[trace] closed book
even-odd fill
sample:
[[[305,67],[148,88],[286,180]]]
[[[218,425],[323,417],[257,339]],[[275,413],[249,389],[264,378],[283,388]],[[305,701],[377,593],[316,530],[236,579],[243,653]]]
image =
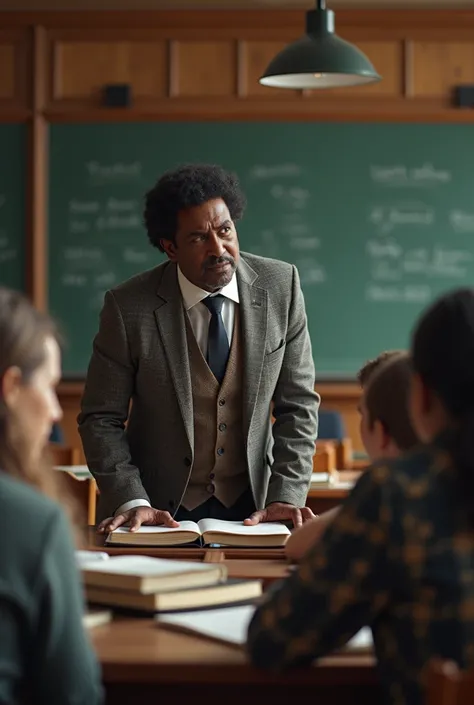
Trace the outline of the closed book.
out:
[[[83,616],[82,622],[84,627],[88,629],[94,628],[106,624],[110,622],[112,618],[112,611],[110,610],[88,607]]]
[[[144,594],[149,594],[157,592],[164,592],[186,588],[207,586],[215,584],[226,579],[227,571],[225,564],[215,564],[155,558],[146,556],[131,556],[127,555],[112,557],[105,561],[94,561],[82,564],[82,573],[83,581],[86,587],[98,587],[134,591]]]
[[[86,599],[90,603],[150,612],[185,611],[239,603],[247,603],[255,600],[262,595],[262,584],[260,580],[242,580],[236,579],[212,586],[196,588],[189,588],[181,590],[144,595],[134,591],[116,590],[94,587],[86,587]]]

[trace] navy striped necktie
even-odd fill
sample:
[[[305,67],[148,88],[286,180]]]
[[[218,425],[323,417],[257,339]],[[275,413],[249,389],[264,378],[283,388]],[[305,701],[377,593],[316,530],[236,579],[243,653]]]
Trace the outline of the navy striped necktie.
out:
[[[207,297],[201,302],[207,307],[211,314],[211,319],[209,325],[207,356],[206,358],[209,367],[220,384],[224,379],[229,353],[229,341],[225,329],[221,313],[225,297],[220,294],[217,295]]]

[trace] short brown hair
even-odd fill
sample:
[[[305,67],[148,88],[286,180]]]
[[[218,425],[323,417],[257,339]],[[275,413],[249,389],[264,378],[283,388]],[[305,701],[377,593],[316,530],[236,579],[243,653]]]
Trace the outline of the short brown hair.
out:
[[[379,421],[400,450],[408,450],[417,445],[419,441],[411,424],[408,408],[408,401],[412,371],[411,357],[404,352],[393,353],[381,363],[370,373],[370,380],[365,389],[365,405],[368,414],[369,426],[373,427],[376,421]]]
[[[390,351],[385,351],[381,353],[375,358],[368,360],[358,372],[357,376],[359,383],[362,387],[366,386],[375,372],[385,363],[401,354],[405,354],[403,350],[392,350]]]

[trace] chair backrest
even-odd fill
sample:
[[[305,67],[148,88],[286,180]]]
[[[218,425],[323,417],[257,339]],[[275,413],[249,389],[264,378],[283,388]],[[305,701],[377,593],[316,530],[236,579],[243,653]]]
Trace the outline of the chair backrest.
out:
[[[51,432],[49,440],[50,443],[64,444],[64,434],[61,427],[58,423],[54,423]]]
[[[330,439],[342,441],[346,438],[346,432],[343,418],[340,412],[333,410],[323,409],[319,408],[318,434],[318,438],[322,440],[325,439]]]
[[[434,659],[429,665],[428,672],[426,705],[471,705],[474,701],[474,670],[466,671],[461,671],[455,663],[451,661],[445,661],[438,659]]]

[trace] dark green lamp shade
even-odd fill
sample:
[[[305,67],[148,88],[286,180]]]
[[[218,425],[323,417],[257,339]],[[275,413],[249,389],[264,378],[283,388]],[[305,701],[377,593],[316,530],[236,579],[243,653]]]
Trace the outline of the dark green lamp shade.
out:
[[[334,32],[334,12],[320,7],[307,13],[307,35],[284,48],[270,63],[260,81],[262,85],[281,88],[302,89],[312,89],[340,87],[367,84],[379,81],[380,77],[365,54],[352,44],[338,37]]]

